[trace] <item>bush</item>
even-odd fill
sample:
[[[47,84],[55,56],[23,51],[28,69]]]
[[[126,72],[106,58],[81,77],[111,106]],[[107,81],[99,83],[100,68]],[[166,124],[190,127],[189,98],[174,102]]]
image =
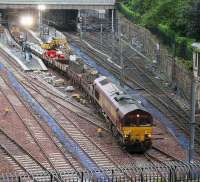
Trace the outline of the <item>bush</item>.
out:
[[[118,7],[119,11],[123,14],[124,14],[125,17],[132,21],[136,23],[138,23],[140,15],[139,14],[139,13],[134,12],[129,9],[125,4],[121,3],[118,5]]]
[[[184,66],[187,70],[192,71],[193,69],[193,63],[191,60],[179,59],[178,59],[175,61],[179,64]]]
[[[162,39],[163,43],[169,45],[170,47],[174,45],[175,41],[175,32],[169,28],[169,26],[161,24],[159,24],[158,27],[158,36]]]
[[[187,23],[187,18],[185,18],[186,12],[189,8],[188,1],[184,0],[155,0],[157,1],[149,0],[132,0],[127,0],[119,4],[119,9],[128,19],[149,29],[155,34],[158,35],[162,42],[170,47],[170,49],[174,52],[176,56],[188,60],[192,60],[192,49],[191,44],[196,40],[185,37],[183,27],[184,29]],[[176,19],[177,16],[177,21]]]
[[[174,45],[175,47],[175,52],[174,52],[177,57],[180,57],[186,59],[191,59],[192,57],[192,43],[196,40],[190,38],[177,36],[175,32],[167,25],[159,24],[157,34],[163,42],[163,43],[168,45],[170,48],[174,49]]]
[[[192,57],[192,46],[191,46],[192,44],[195,40],[184,37],[176,37],[176,55],[183,58],[187,59],[191,59]]]

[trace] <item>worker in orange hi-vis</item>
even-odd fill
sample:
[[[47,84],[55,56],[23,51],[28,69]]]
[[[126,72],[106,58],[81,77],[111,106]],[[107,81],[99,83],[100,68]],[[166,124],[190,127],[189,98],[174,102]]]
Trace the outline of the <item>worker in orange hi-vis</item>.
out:
[[[9,107],[6,107],[4,110],[4,116],[9,115],[7,114],[11,111]]]
[[[101,128],[97,128],[97,133],[98,137],[102,137],[103,136],[102,133],[102,129]]]

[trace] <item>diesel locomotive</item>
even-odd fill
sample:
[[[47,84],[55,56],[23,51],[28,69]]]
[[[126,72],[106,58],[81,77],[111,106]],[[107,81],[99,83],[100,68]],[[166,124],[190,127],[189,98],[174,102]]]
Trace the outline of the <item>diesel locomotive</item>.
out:
[[[120,89],[107,78],[103,76],[98,77],[100,78],[95,79],[93,84],[94,92],[93,96],[102,109],[109,122],[110,128],[113,134],[118,140],[128,151],[133,152],[143,152],[150,148],[152,144],[152,138],[153,118],[151,114],[145,110],[139,102],[132,97],[123,93]]]

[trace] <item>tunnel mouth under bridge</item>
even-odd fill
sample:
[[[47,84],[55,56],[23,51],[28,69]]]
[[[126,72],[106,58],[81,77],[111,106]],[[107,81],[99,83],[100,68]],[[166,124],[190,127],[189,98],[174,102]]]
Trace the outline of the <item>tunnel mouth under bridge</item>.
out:
[[[65,32],[75,32],[80,31],[80,27],[82,27],[82,32],[87,31],[91,32],[100,31],[101,29],[101,24],[103,27],[103,31],[111,31],[112,27],[112,10],[78,10],[74,9],[70,10],[61,10],[49,9],[42,13],[42,23],[43,27],[46,27],[46,25],[54,27],[59,30]],[[0,9],[0,21],[3,22],[3,21],[8,22],[12,24],[20,25],[19,24],[20,17],[28,15],[33,17],[34,21],[34,25],[30,28],[37,28],[39,24],[39,14],[37,9],[33,9],[29,8],[30,9],[22,10],[18,9],[10,10],[12,9],[6,10]]]

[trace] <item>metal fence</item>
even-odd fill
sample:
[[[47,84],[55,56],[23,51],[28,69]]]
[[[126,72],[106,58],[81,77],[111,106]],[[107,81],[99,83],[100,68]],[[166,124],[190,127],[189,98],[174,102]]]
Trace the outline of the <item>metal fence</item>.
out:
[[[143,27],[134,24],[119,14],[120,28],[123,35],[127,42],[128,42],[147,57],[148,57],[150,61],[156,63],[158,69],[165,77],[169,82],[174,84],[175,82],[176,86],[180,89],[182,95],[184,95],[189,101],[191,97],[191,90],[192,76],[191,72],[185,69],[180,63],[176,63],[175,57],[171,54],[168,52],[167,48],[162,46],[153,34],[148,30]]]
[[[187,163],[169,163],[169,162],[164,165],[147,165],[139,167],[135,167],[134,165],[124,166],[114,169],[103,169],[98,172],[107,174],[109,177],[109,179],[100,178],[96,179],[94,173],[96,173],[99,171],[85,171],[73,173],[66,171],[60,172],[60,175],[63,179],[63,181],[80,182],[102,182],[109,181],[116,182],[120,181],[145,182],[200,182],[200,162],[195,162],[191,164]],[[37,181],[50,182],[57,181],[47,173],[43,172],[39,174],[33,174],[30,176],[27,174],[19,174],[15,173],[15,174],[8,173],[0,175],[0,181],[5,182],[9,182],[13,181],[18,182],[30,181],[33,179],[37,179]]]
[[[118,32],[120,31],[121,35],[123,35],[123,39],[130,45],[135,48],[138,52],[142,53],[146,58],[145,60],[147,65],[151,64],[155,67],[157,72],[161,75],[163,79],[167,80],[174,88],[178,88],[180,94],[186,98],[189,102],[191,99],[192,73],[184,68],[184,66],[177,62],[174,56],[168,51],[166,47],[162,46],[153,34],[148,30],[143,27],[134,24],[122,16],[122,15],[118,14],[116,19],[114,20],[115,32],[114,38],[119,37]],[[99,20],[94,23],[89,22],[88,19],[84,19],[82,26],[82,32],[88,32],[94,33],[95,32],[99,32],[99,36],[97,33],[96,35],[98,39],[98,36],[101,43],[101,25],[103,33],[102,36],[103,39],[111,41],[112,37],[111,25],[111,21],[108,17],[107,22]],[[82,35],[86,37],[86,33]],[[110,55],[112,51],[109,49]],[[88,33],[87,37],[91,36]]]

